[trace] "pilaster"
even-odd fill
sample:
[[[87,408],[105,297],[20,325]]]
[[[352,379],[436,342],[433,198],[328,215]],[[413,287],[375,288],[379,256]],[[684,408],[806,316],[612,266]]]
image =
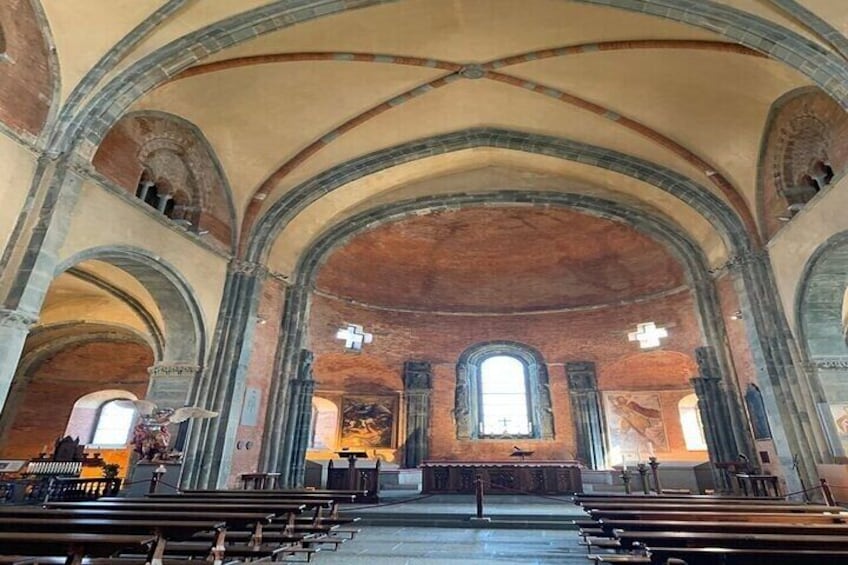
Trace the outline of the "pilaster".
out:
[[[404,398],[406,418],[406,439],[404,443],[404,468],[416,468],[426,459],[429,453],[429,444],[428,435],[430,419],[430,398],[432,386],[432,365],[426,361],[410,361],[404,362]]]

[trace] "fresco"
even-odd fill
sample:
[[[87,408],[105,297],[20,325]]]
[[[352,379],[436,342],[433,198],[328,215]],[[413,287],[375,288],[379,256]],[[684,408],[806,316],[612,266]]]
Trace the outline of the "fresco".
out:
[[[662,416],[662,409],[659,394],[652,392],[604,392],[604,405],[611,451],[619,449],[622,454],[638,454],[643,458],[653,454],[654,450],[661,451],[668,451],[668,442]]]
[[[341,447],[356,447],[389,448],[393,447],[394,416],[396,401],[395,397],[387,396],[344,396],[342,403]]]

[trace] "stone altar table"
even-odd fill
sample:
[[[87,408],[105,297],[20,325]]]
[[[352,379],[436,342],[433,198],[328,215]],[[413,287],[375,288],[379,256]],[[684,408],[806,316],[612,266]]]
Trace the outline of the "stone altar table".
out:
[[[484,482],[486,494],[523,494],[568,495],[582,492],[580,464],[575,461],[496,461],[486,462],[464,461],[426,461],[421,465],[422,473],[422,492],[426,494],[475,494],[475,477],[479,474]]]

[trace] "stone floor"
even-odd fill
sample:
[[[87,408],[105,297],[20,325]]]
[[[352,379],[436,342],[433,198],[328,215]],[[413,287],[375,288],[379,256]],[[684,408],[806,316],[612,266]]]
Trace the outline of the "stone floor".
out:
[[[315,556],[316,565],[342,564],[347,565],[449,565],[453,564],[462,565],[506,564],[525,565],[538,564],[587,565],[586,548],[578,544],[579,537],[576,531],[554,530],[502,530],[442,528],[386,527],[364,526],[356,538],[342,545],[337,552],[322,552]]]

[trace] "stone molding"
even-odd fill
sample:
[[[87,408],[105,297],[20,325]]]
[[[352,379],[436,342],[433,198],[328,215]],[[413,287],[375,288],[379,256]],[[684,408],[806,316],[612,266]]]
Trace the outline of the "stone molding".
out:
[[[18,310],[6,309],[0,309],[0,327],[23,330],[29,330],[38,320],[37,315]]]
[[[169,365],[163,364],[159,364],[148,368],[148,372],[151,378],[172,378],[176,377],[181,378],[194,378],[201,369],[198,365],[178,364]]]
[[[823,358],[813,359],[810,364],[812,368],[818,369],[841,370],[848,369],[848,358],[840,357],[833,357],[829,358]]]
[[[228,272],[236,274],[241,274],[254,277],[267,276],[269,272],[265,266],[253,261],[233,260],[228,264]]]

